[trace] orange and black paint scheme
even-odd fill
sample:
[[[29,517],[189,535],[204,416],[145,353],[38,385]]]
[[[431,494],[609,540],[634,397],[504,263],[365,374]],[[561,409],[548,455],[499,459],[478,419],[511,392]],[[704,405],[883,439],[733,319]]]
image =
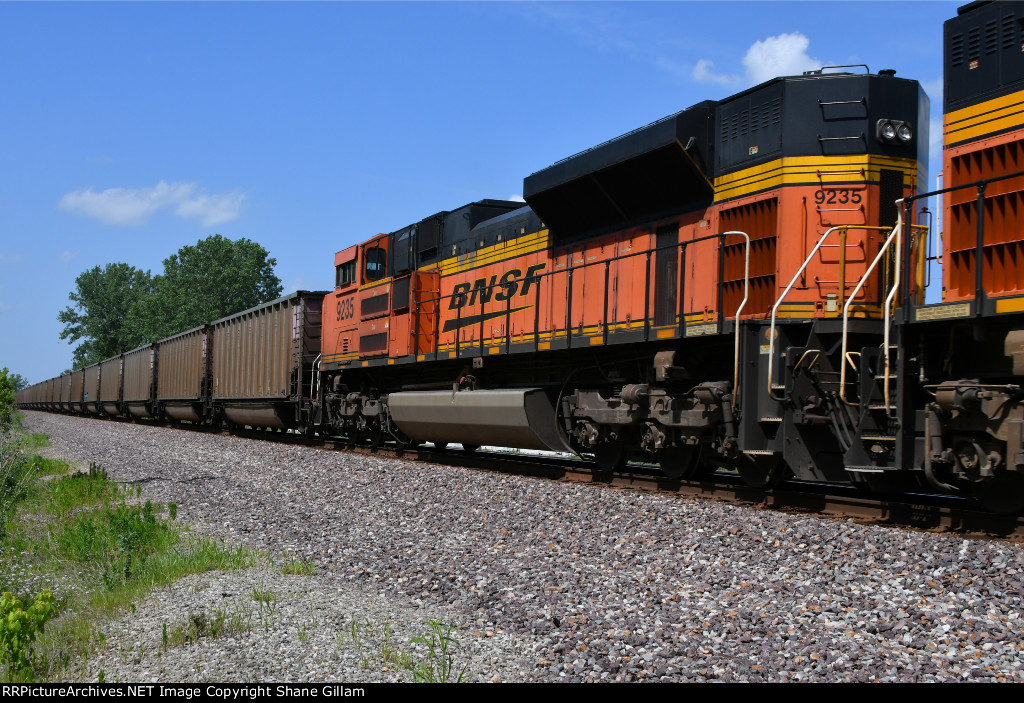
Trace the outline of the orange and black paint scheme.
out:
[[[942,302],[923,306],[905,305],[897,336],[906,361],[900,364],[899,399],[905,426],[902,452],[933,489],[970,494],[994,511],[1015,512],[1024,506],[1024,405],[1020,387],[1024,369],[1024,2],[974,2],[959,8],[957,16],[945,22],[943,153],[940,194],[942,217]]]
[[[769,483],[791,473],[806,479],[850,481],[822,394],[780,400],[766,391],[780,383],[794,348],[827,347],[811,366],[821,379],[840,369],[837,344],[845,309],[857,344],[878,338],[889,267],[879,266],[857,287],[897,220],[896,199],[914,194],[925,180],[928,100],[916,81],[856,69],[776,79],[719,102],[707,101],[555,164],[524,180],[525,203],[485,200],[439,214],[336,254],[337,287],[327,297],[322,361],[324,405],[336,430],[378,439],[403,435],[403,421],[389,422],[389,396],[443,389],[478,392],[526,387],[546,390],[565,449],[593,454],[602,468],[615,469],[629,456],[648,455],[672,475],[691,476],[716,465],[734,464],[755,484]],[[890,120],[911,126],[913,140],[884,142],[877,135],[877,124]],[[452,441],[454,437],[409,436],[410,441]],[[768,356],[776,360],[770,380]]]
[[[857,66],[775,79],[718,102],[706,101],[554,164],[524,179],[524,202],[482,200],[432,215],[394,232],[378,234],[335,254],[335,287],[323,299],[321,329],[319,294],[309,293],[308,339],[321,332],[321,355],[308,365],[312,383],[297,382],[289,429],[361,442],[459,444],[469,452],[484,444],[574,452],[593,459],[599,471],[615,471],[631,457],[657,463],[668,478],[694,478],[723,468],[736,471],[750,486],[767,487],[785,478],[853,484],[891,493],[926,490],[966,496],[997,512],[1024,509],[1024,2],[973,2],[946,23],[942,189],[926,194],[930,102],[918,82]],[[23,407],[66,410],[56,378],[18,392]],[[81,385],[80,370],[71,376],[71,411],[85,411]],[[933,268],[941,272],[942,300],[924,299]],[[203,423],[219,422],[206,383]],[[293,360],[296,380],[307,373],[305,356]],[[928,207],[938,197],[942,230]]]

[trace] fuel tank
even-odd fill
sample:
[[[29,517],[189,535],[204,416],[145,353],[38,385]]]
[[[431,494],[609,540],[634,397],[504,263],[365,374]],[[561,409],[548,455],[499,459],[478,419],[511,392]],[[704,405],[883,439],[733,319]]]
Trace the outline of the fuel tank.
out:
[[[388,407],[392,420],[409,437],[415,440],[558,451],[572,451],[566,444],[558,427],[553,398],[544,388],[449,391],[417,391],[392,393],[388,397]]]

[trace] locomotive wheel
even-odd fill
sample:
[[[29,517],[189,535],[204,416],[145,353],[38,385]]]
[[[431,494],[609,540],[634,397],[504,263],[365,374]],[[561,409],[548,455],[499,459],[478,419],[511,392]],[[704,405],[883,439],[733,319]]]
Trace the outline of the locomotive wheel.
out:
[[[662,448],[658,453],[658,460],[661,471],[670,479],[687,479],[695,477],[698,473],[699,461],[699,449],[693,445],[682,446]]]
[[[474,444],[470,444],[462,443],[463,450],[469,453],[475,452],[479,449],[480,445]]]
[[[604,473],[608,473],[620,471],[624,468],[627,462],[628,456],[622,443],[618,442],[602,442],[595,447],[594,454],[594,460],[599,472]]]
[[[366,428],[360,433],[362,441],[368,443],[371,448],[376,448],[380,446],[383,440],[383,432],[379,425],[375,424]]]
[[[1016,471],[1005,471],[986,481],[973,484],[971,490],[973,500],[987,511],[998,514],[1015,514],[1024,510],[1024,475]]]
[[[432,441],[432,445],[438,450],[444,450],[448,446],[448,442],[444,442]]]
[[[779,456],[773,455],[754,455],[740,454],[736,461],[736,467],[744,483],[753,488],[767,488],[778,484],[787,476],[788,471],[786,466]]]

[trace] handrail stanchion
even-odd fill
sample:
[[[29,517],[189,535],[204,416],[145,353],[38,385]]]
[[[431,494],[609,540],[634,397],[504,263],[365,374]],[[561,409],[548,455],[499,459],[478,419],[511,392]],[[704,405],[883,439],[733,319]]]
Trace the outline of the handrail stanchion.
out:
[[[799,278],[831,233],[846,226],[840,225],[829,228],[821,237],[818,242],[809,254],[775,304],[772,309],[769,336],[768,383],[768,396],[775,400],[783,400],[774,395],[772,384],[775,337],[775,327],[777,312],[779,307]],[[841,280],[840,284],[845,286],[845,282]]]
[[[899,245],[902,229],[902,208],[898,208],[898,217],[897,224],[880,248],[879,252],[863,275],[844,306],[843,311],[842,340],[842,360],[840,376],[840,400],[849,405],[857,405],[846,400],[846,368],[850,360],[847,352],[848,344],[848,321],[850,308],[869,277],[895,240],[897,244],[897,253],[899,249]],[[886,321],[884,333],[884,343],[886,347],[886,374],[888,377],[888,346],[890,325]],[[883,316],[887,321],[889,315],[889,307],[894,294],[891,290],[886,298]],[[899,273],[892,291],[898,288]],[[886,408],[888,411],[888,394],[886,400]],[[889,391],[887,382],[885,390]],[[902,199],[897,202],[902,204]]]
[[[892,287],[885,300],[885,305],[883,309],[884,335],[884,355],[885,359],[884,372],[884,399],[887,415],[889,411],[891,366],[890,347],[891,326],[890,321],[893,302],[900,286],[901,276],[901,260],[902,248],[900,240],[902,235],[903,217],[903,199],[896,200],[898,217],[896,226],[895,271]]]
[[[746,242],[744,272],[744,293],[743,298],[735,313],[734,329],[734,372],[733,395],[732,403],[734,410],[739,407],[738,398],[740,363],[740,317],[749,297],[749,269],[751,240],[747,233],[740,231],[729,231],[721,234],[720,245],[720,260],[724,255],[726,237],[732,235],[745,237]],[[721,278],[718,283],[720,291],[724,285]]]

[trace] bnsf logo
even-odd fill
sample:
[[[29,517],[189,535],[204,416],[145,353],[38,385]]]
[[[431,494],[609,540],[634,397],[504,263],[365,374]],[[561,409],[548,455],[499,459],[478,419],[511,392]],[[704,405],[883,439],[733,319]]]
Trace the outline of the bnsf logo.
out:
[[[497,275],[490,277],[489,281],[485,278],[478,279],[472,283],[466,282],[455,285],[450,303],[449,310],[455,310],[466,305],[472,306],[476,304],[478,297],[481,304],[489,302],[492,298],[497,301],[504,301],[516,295],[517,291],[520,297],[526,296],[535,284],[539,286],[540,277],[535,274],[547,267],[545,262],[528,267],[524,276],[520,269],[512,269],[501,275],[500,280]],[[520,289],[520,279],[522,279],[522,288]]]

